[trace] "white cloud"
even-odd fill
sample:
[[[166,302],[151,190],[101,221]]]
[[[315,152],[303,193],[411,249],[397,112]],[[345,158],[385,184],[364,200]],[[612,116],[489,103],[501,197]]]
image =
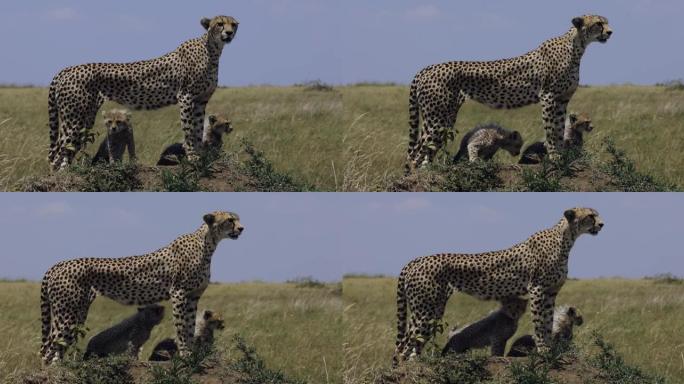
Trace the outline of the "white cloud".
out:
[[[39,216],[46,217],[60,216],[72,212],[73,210],[71,206],[65,202],[60,201],[58,202],[52,202],[43,204],[39,206],[34,209],[34,213]]]
[[[431,21],[441,16],[441,11],[434,5],[422,5],[409,9],[404,13],[404,17],[410,20],[415,21]]]
[[[59,21],[71,21],[76,20],[80,18],[79,12],[73,8],[67,7],[62,7],[64,8],[59,8],[51,10],[46,13],[46,18],[50,20]]]

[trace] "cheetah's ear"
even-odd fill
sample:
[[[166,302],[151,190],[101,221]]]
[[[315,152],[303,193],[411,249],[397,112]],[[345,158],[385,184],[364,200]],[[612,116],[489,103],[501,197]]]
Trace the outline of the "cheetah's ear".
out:
[[[213,124],[217,121],[217,117],[215,115],[211,114],[209,115],[208,116],[208,120],[210,124]]]
[[[572,23],[577,29],[581,29],[584,24],[584,19],[581,17],[576,17],[572,19]]]
[[[211,20],[210,19],[205,17],[201,19],[201,25],[207,30],[209,29]]]
[[[208,213],[210,214],[206,214],[203,216],[203,220],[204,220],[206,224],[210,226],[214,224],[216,220],[216,218],[214,214]]]
[[[565,218],[569,221],[567,222],[571,222],[575,219],[576,215],[575,210],[573,209],[569,209],[564,212],[564,214]]]

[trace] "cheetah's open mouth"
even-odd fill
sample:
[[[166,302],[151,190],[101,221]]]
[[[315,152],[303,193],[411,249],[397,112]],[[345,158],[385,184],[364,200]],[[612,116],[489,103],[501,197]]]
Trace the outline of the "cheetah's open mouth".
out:
[[[608,37],[606,37],[600,36],[602,37],[598,37],[597,40],[602,43],[606,43],[608,41]]]
[[[233,240],[238,239],[238,238],[240,234],[239,232],[232,232],[228,234],[228,237]]]
[[[589,233],[593,235],[597,235],[599,233],[600,229],[601,228],[596,227],[589,229]]]

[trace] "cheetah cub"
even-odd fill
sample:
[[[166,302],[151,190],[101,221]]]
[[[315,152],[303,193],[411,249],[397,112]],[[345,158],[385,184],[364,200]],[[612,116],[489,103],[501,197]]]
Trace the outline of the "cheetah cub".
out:
[[[571,341],[573,337],[573,327],[583,325],[583,318],[577,309],[571,306],[559,306],[554,309],[552,336],[552,340],[556,343],[560,341],[567,342]],[[512,357],[519,357],[528,356],[534,350],[536,350],[536,345],[532,336],[528,334],[521,337],[515,340],[507,356]]]
[[[202,149],[211,151],[216,154],[221,152],[223,135],[231,133],[233,129],[231,120],[222,115],[215,115],[211,114],[205,118],[203,135],[202,140]],[[186,157],[186,152],[181,143],[175,143],[168,146],[162,153],[156,165],[178,165],[182,159]]]
[[[84,358],[97,357],[103,357],[116,354],[130,353],[134,358],[138,358],[139,353],[143,344],[148,340],[152,329],[162,321],[164,313],[164,307],[157,304],[141,307],[139,307],[137,313],[125,319],[121,322],[95,335],[89,340]]]
[[[507,151],[513,156],[517,156],[520,152],[523,142],[521,135],[518,131],[511,131],[493,123],[477,126],[466,133],[461,141],[459,150],[453,159],[454,162],[458,161],[467,154],[469,161],[473,162],[478,159],[487,160],[491,160],[497,151],[501,148]]]
[[[525,312],[528,300],[524,299],[515,298],[502,302],[501,308],[492,312],[486,317],[461,329],[456,329],[451,331],[448,336],[448,341],[442,352],[442,355],[452,352],[457,353],[463,353],[473,348],[482,348],[490,345],[492,356],[503,356],[508,339],[514,335],[517,330],[519,320]]]
[[[100,162],[107,162],[111,163],[124,161],[122,160],[127,147],[129,154],[129,160],[134,161],[136,157],[133,130],[131,122],[131,114],[128,110],[122,109],[113,109],[103,113],[103,116],[107,135],[100,145],[98,151],[92,160],[92,164]]]
[[[586,132],[591,132],[593,128],[592,122],[588,115],[584,114],[569,113],[566,118],[564,133],[564,143],[566,148],[575,148],[579,149],[583,148],[583,134]],[[538,164],[546,156],[547,152],[543,142],[539,141],[532,144],[523,151],[519,164]]]
[[[194,342],[199,346],[208,346],[213,344],[214,340],[214,331],[224,329],[224,321],[220,315],[210,310],[205,310],[197,316]],[[149,358],[150,361],[166,361],[171,359],[178,351],[178,347],[175,341],[168,337],[157,344]]]

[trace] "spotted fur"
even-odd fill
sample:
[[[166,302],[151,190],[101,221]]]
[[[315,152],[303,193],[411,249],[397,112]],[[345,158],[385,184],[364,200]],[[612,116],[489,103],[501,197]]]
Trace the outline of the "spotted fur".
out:
[[[574,307],[564,305],[554,309],[552,332],[552,339],[554,343],[571,341],[573,337],[573,330],[574,326],[581,326],[584,321],[582,316],[579,311]],[[519,357],[528,356],[536,347],[534,339],[531,335],[524,335],[514,341],[507,356],[512,357]]]
[[[126,305],[148,305],[171,299],[176,336],[182,354],[187,354],[192,343],[197,304],[201,295],[209,284],[211,259],[219,242],[224,238],[237,239],[244,229],[235,213],[217,211],[204,215],[204,224],[195,232],[180,236],[167,246],[145,255],[120,258],[85,258],[63,261],[51,267],[42,278],[41,289],[42,344],[40,354],[45,363],[61,360],[65,349],[74,343],[74,329],[85,322],[90,305],[97,295],[102,295]]]
[[[211,114],[205,119],[202,144],[202,149],[211,151],[216,154],[221,153],[223,135],[231,133],[233,129],[231,120],[222,115],[215,115]],[[174,143],[165,148],[156,165],[178,165],[182,159],[187,156],[186,152],[181,143]]]
[[[463,353],[471,349],[491,346],[491,356],[503,356],[504,354],[507,341],[514,335],[518,327],[518,322],[526,310],[527,300],[516,298],[504,301],[499,309],[492,312],[484,318],[476,322],[462,328],[453,330],[448,334],[448,341],[442,351],[442,355],[452,352],[455,353]]]
[[[150,306],[140,307],[134,315],[111,327],[102,331],[91,338],[88,343],[84,357],[86,359],[93,356],[102,357],[117,354],[130,353],[132,357],[137,359],[143,344],[149,339],[152,329],[163,320],[164,311],[164,307],[160,305],[155,304]]]
[[[110,163],[123,161],[123,156],[127,148],[129,153],[129,159],[132,163],[136,158],[133,128],[131,121],[131,115],[129,111],[125,110],[112,109],[103,114],[106,132],[106,136],[92,160],[93,164],[100,162],[108,162]]]
[[[446,304],[453,291],[460,291],[480,299],[502,301],[529,295],[531,312],[535,329],[535,341],[540,349],[546,349],[550,341],[553,308],[556,296],[567,278],[569,253],[576,239],[584,233],[597,234],[604,225],[596,210],[589,208],[573,208],[565,211],[561,220],[553,227],[537,232],[523,242],[504,250],[474,254],[464,254],[444,253],[416,258],[407,264],[400,273],[397,285],[397,331],[396,348],[393,360],[395,364],[411,356],[420,354],[424,344],[434,336],[436,326],[444,314]],[[410,326],[406,318],[411,313]]]
[[[545,146],[550,154],[563,148],[563,125],[567,105],[578,86],[580,61],[588,44],[595,41],[606,42],[612,33],[606,18],[595,15],[585,15],[572,20],[573,27],[564,35],[545,41],[536,49],[521,56],[503,60],[479,62],[455,61],[428,66],[417,73],[410,85],[409,106],[409,139],[407,166],[409,170],[432,162],[435,155],[444,145],[449,132],[455,124],[458,111],[467,98],[494,108],[518,108],[529,104],[542,103],[542,118],[546,135]],[[419,121],[422,117],[424,134],[419,135]]]
[[[99,108],[105,100],[111,100],[134,109],[155,109],[179,103],[181,126],[185,135],[184,148],[194,156],[199,147],[202,137],[202,125],[206,105],[217,87],[219,61],[224,45],[231,42],[238,30],[238,22],[230,16],[217,16],[212,19],[203,18],[200,23],[208,31],[200,37],[186,41],[175,50],[159,58],[129,63],[96,63],[73,66],[60,71],[50,83],[48,102],[50,137],[50,148],[48,157],[53,169],[63,169],[71,163],[76,153],[82,148],[87,132],[92,128]]]
[[[479,159],[484,160],[491,160],[495,154],[500,148],[506,150],[513,156],[518,156],[523,143],[523,139],[518,131],[512,131],[492,123],[475,127],[465,134],[460,144],[459,150],[452,161],[457,162],[467,154],[469,161],[473,162]]]
[[[583,133],[593,131],[593,126],[590,118],[585,114],[569,113],[566,118],[564,132],[564,143],[567,148],[583,149]],[[524,151],[519,161],[520,164],[539,164],[547,154],[547,152],[543,142],[535,142],[527,147]]]

